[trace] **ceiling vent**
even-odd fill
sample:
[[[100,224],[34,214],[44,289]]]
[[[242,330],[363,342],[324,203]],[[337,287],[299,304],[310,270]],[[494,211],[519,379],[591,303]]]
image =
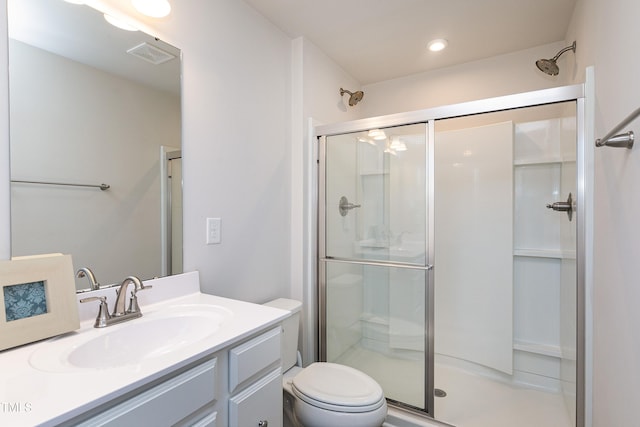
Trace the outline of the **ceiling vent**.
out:
[[[127,49],[127,53],[140,58],[155,65],[158,65],[171,60],[175,58],[175,56],[161,49],[149,44],[144,42],[128,50]]]

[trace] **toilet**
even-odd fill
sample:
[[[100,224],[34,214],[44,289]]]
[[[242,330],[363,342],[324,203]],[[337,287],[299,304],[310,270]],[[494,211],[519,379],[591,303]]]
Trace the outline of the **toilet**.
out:
[[[297,350],[299,322],[301,306],[299,301],[287,299],[278,299],[269,302],[264,305],[289,311],[291,315],[283,321],[282,354],[284,420],[284,427],[380,427],[384,422],[387,412],[387,405],[382,389],[378,383],[366,374],[353,368],[335,363],[321,362],[313,363],[306,368],[302,368]]]

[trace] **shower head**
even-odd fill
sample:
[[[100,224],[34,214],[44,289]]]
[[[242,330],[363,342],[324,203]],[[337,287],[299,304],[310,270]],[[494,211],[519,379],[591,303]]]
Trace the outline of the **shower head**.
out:
[[[571,49],[574,53],[576,49],[576,42],[574,41],[571,46],[566,47],[561,50],[551,59],[540,59],[536,61],[536,65],[540,70],[546,74],[553,76],[558,75],[559,71],[559,68],[556,62],[561,55]]]
[[[342,96],[346,93],[350,95],[349,102],[348,100],[349,106],[354,106],[359,102],[361,101],[364,95],[363,91],[361,91],[351,92],[342,88],[340,88],[340,95]]]

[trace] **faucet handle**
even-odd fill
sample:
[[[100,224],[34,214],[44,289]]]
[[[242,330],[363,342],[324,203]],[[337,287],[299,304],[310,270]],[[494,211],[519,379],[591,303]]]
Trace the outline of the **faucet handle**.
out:
[[[100,301],[99,309],[98,314],[95,321],[94,327],[99,328],[107,326],[107,322],[111,317],[108,310],[107,298],[103,296],[98,297],[94,296],[95,297],[90,297],[79,299],[80,303],[85,303],[95,301]]]
[[[140,312],[140,308],[138,302],[137,296],[137,292],[145,290],[152,288],[152,285],[144,285],[142,281],[139,281],[139,287],[134,285],[130,298],[129,302],[129,306],[126,313],[136,313]]]

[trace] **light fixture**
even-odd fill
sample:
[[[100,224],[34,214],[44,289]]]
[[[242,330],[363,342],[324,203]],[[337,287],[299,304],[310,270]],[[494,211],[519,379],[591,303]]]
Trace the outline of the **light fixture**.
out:
[[[442,50],[446,48],[448,44],[448,41],[444,39],[433,39],[435,40],[431,40],[428,44],[428,49],[433,52],[437,52]]]
[[[376,146],[376,143],[372,139],[364,137],[357,137],[357,141],[363,143],[367,143],[373,146]]]
[[[368,137],[372,138],[375,140],[381,140],[386,139],[386,135],[384,131],[380,129],[373,129],[368,131]]]
[[[132,26],[120,19],[108,14],[104,13],[104,19],[112,25],[123,30],[128,31],[138,31],[138,29]]]
[[[66,2],[73,4],[78,4],[80,5],[85,3],[85,0],[63,0]]]
[[[137,11],[147,16],[155,18],[161,18],[169,15],[171,10],[171,6],[168,0],[132,0],[132,4]]]
[[[391,138],[391,142],[389,148],[396,152],[406,151],[407,149],[406,145],[399,137],[395,136]]]

